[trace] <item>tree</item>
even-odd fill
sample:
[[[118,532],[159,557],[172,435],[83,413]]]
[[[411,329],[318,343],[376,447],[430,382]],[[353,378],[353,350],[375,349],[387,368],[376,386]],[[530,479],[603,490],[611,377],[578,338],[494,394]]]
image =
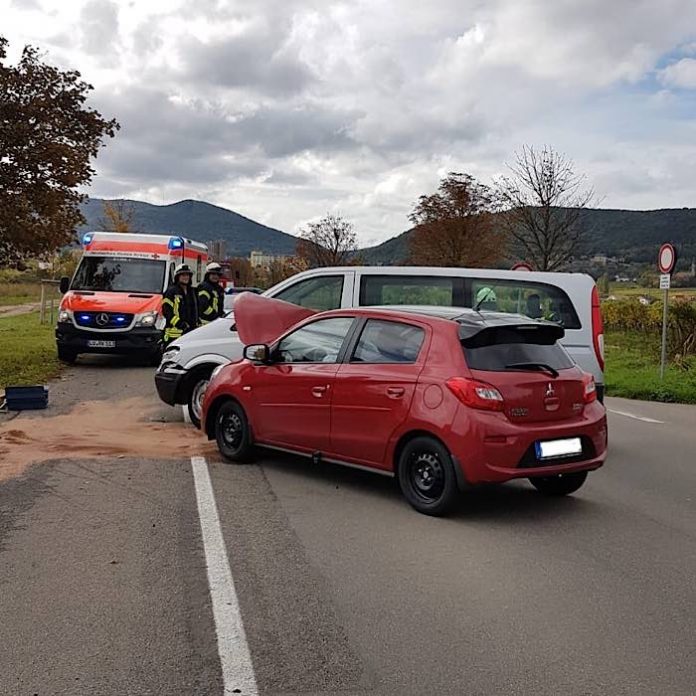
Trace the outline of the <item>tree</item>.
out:
[[[421,196],[409,218],[415,226],[409,237],[409,262],[422,265],[484,267],[496,264],[504,254],[504,237],[495,224],[494,212],[497,206],[494,195],[488,187],[478,182],[471,175],[451,172],[441,181],[436,194]]]
[[[87,95],[94,88],[81,80],[78,71],[62,71],[43,62],[37,48],[25,47],[18,63],[14,67],[6,63],[8,41],[0,35],[0,265],[14,265],[29,257],[45,257],[74,239],[74,229],[85,222],[78,206],[85,197],[77,188],[89,184],[94,173],[90,160],[96,157],[105,137],[113,137],[119,126],[115,120],[106,120],[95,110],[86,106]]]
[[[131,233],[136,231],[133,221],[135,214],[135,210],[132,204],[124,200],[119,200],[107,201],[102,201],[104,217],[99,219],[100,228],[105,231],[121,233]]]
[[[311,268],[315,267],[338,266],[355,263],[355,254],[357,250],[357,239],[353,224],[339,215],[328,214],[316,222],[310,223],[301,231],[296,251],[297,256]]]
[[[551,271],[563,268],[577,253],[581,247],[584,235],[584,211],[594,205],[594,191],[590,188],[585,188],[585,177],[575,173],[573,162],[565,156],[546,146],[540,151],[525,145],[520,153],[516,153],[516,163],[509,166],[510,176],[503,176],[497,183],[498,192],[505,211],[501,218],[502,224],[519,251],[537,270]]]

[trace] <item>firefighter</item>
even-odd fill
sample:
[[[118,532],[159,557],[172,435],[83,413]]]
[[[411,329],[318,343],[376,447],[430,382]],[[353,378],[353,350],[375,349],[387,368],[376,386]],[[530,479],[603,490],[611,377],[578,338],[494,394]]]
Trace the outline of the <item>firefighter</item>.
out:
[[[174,283],[169,287],[164,296],[162,310],[166,322],[163,341],[165,346],[179,338],[184,334],[196,328],[198,321],[197,305],[195,289],[191,285],[193,274],[188,265],[182,263],[176,267],[174,275]]]
[[[199,285],[197,290],[198,300],[198,314],[201,324],[206,324],[224,315],[224,291],[220,283],[222,272],[222,267],[217,263],[214,262],[207,265],[205,270],[204,281]]]

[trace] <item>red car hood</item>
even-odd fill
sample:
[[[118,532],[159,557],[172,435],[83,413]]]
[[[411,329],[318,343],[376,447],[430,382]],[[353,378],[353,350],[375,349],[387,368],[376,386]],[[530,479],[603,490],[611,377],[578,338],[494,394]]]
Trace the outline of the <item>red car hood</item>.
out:
[[[66,293],[61,302],[61,308],[75,312],[84,311],[100,311],[137,314],[160,310],[162,298],[161,294],[136,293],[102,292],[78,293],[71,291]]]
[[[243,292],[237,298],[234,305],[234,317],[237,331],[241,341],[244,345],[259,344],[270,344],[296,323],[317,313],[312,310],[279,300],[265,297],[249,292]]]

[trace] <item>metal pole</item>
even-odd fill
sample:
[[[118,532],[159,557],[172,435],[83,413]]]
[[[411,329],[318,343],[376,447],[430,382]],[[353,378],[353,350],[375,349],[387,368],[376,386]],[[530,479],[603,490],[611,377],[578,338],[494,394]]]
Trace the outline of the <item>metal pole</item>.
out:
[[[664,293],[663,318],[662,337],[661,356],[660,379],[664,379],[665,366],[666,362],[667,333],[668,313],[668,295],[669,291],[666,287]]]
[[[41,282],[41,288],[40,311],[40,324],[44,324],[45,318],[45,284]]]

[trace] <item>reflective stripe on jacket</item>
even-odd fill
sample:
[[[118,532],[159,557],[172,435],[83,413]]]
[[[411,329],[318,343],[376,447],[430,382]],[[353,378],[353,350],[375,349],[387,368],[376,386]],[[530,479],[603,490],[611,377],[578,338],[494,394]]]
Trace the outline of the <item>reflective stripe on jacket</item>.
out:
[[[179,285],[172,285],[165,293],[162,304],[162,312],[166,321],[164,333],[164,340],[165,344],[177,339],[187,332],[196,328],[198,324],[197,311],[194,288],[190,288],[185,294]]]
[[[224,292],[221,286],[211,283],[206,280],[199,286],[197,291],[198,297],[198,311],[201,323],[205,324],[224,315]]]

